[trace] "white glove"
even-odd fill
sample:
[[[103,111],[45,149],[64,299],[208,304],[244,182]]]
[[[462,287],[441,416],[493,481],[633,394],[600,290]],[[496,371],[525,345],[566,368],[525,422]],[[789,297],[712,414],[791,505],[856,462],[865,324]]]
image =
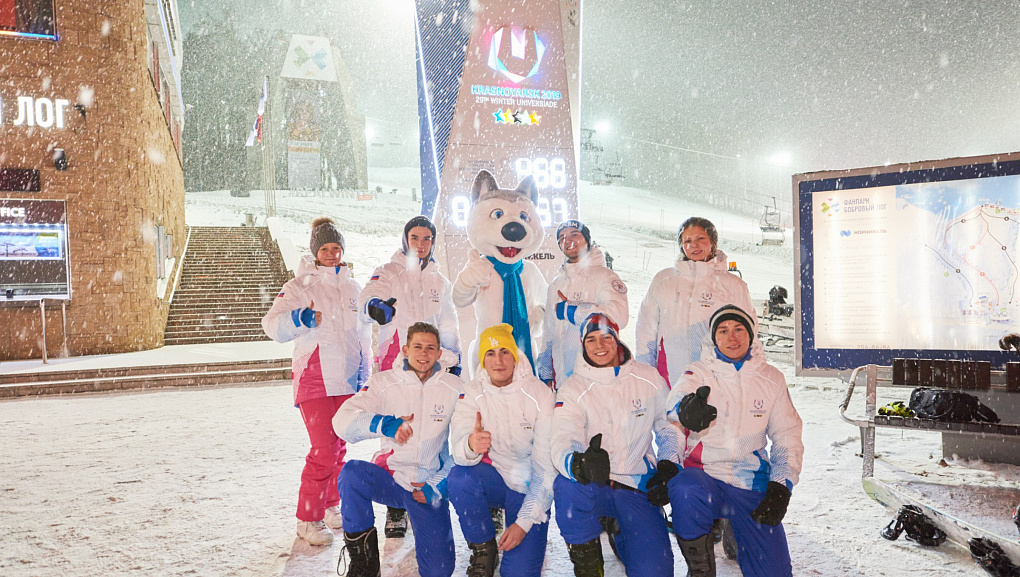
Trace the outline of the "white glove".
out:
[[[489,260],[483,257],[476,251],[472,250],[469,255],[469,260],[465,267],[458,275],[456,282],[469,289],[489,287],[490,283],[490,274],[495,272],[493,265]]]

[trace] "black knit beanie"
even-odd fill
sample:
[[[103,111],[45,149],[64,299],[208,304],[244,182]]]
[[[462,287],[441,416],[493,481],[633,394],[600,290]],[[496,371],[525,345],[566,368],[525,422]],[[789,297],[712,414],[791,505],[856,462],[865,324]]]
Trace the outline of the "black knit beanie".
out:
[[[744,311],[740,308],[734,305],[727,305],[722,307],[713,314],[710,320],[710,324],[711,336],[713,344],[717,345],[715,336],[718,326],[725,321],[736,321],[743,325],[749,334],[749,345],[754,339],[754,320]]]

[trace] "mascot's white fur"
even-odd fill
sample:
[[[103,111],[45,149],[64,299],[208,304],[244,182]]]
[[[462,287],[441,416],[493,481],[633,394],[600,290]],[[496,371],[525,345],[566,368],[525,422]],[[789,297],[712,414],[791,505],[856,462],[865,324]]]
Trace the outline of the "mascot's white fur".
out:
[[[492,174],[482,169],[475,178],[472,189],[472,208],[468,217],[467,235],[472,248],[467,264],[457,277],[452,292],[453,301],[459,307],[467,307],[473,303],[476,319],[475,337],[470,346],[468,365],[472,379],[478,368],[478,337],[484,329],[505,322],[512,324],[520,355],[529,353],[532,368],[540,352],[541,330],[544,317],[547,282],[536,265],[525,259],[541,248],[545,232],[536,208],[538,193],[533,177],[527,177],[513,190],[499,188]],[[530,330],[530,340],[526,348],[522,333]],[[511,303],[504,303],[504,296],[509,295]],[[503,275],[507,275],[508,287]]]

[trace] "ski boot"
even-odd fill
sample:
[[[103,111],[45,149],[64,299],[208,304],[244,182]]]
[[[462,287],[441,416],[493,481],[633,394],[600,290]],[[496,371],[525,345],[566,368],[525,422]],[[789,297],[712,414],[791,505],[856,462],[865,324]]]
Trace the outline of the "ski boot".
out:
[[[497,536],[504,531],[505,526],[504,521],[503,513],[502,509],[496,508],[490,508],[490,513],[492,520],[495,532]]]
[[[992,540],[981,538],[973,538],[968,541],[971,554],[975,562],[993,577],[1015,577],[1020,576],[1020,567],[1014,565],[999,545]]]
[[[904,531],[908,540],[914,541],[924,546],[940,546],[946,539],[946,534],[942,531],[924,515],[920,508],[914,505],[905,505],[898,510],[897,517],[891,523],[880,532],[881,536],[889,540],[896,540]]]
[[[712,531],[713,541],[715,544],[722,543],[724,552],[728,559],[733,560],[737,560],[737,546],[732,527],[728,519],[716,519],[713,524]]]
[[[607,534],[610,546],[615,556],[622,561],[617,547],[616,538],[620,532],[620,527],[615,517],[600,517],[600,523],[604,532]]]
[[[403,538],[407,530],[407,524],[406,511],[403,509],[387,507],[387,516],[384,531],[385,538]]]
[[[682,539],[677,535],[677,542],[688,567],[688,577],[716,577],[716,566],[713,534],[710,532],[695,539],[689,540]]]
[[[472,553],[467,571],[467,577],[493,577],[499,561],[499,554],[495,538],[480,544],[471,543],[467,543]]]
[[[600,536],[591,541],[581,544],[573,545],[568,543],[567,546],[570,559],[574,566],[574,573],[575,577],[604,577],[604,562],[600,538]]]
[[[338,575],[344,574],[348,577],[380,577],[381,571],[377,532],[376,527],[356,533],[344,533],[345,544],[339,555],[337,570]],[[344,562],[348,553],[351,559],[345,573],[340,573],[340,563]]]

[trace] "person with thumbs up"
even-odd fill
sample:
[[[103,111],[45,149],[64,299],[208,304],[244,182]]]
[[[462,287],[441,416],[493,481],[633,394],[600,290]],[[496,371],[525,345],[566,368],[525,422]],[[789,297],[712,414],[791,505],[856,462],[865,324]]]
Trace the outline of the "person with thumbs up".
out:
[[[542,334],[544,343],[537,363],[539,378],[553,387],[565,381],[573,372],[582,351],[577,334],[579,325],[592,311],[600,311],[617,320],[621,329],[627,327],[629,308],[626,286],[617,274],[607,267],[605,258],[600,248],[592,243],[589,228],[578,220],[566,220],[557,228],[557,243],[564,256],[564,262],[549,286]]]
[[[345,545],[351,559],[350,577],[377,577],[380,563],[373,502],[405,511],[415,534],[415,547],[420,575],[427,577],[450,577],[456,561],[446,479],[453,465],[448,437],[451,417],[461,392],[462,383],[459,377],[442,370],[438,360],[441,354],[439,331],[428,323],[420,322],[410,325],[402,351],[403,362],[401,367],[375,373],[358,393],[338,410],[332,421],[336,434],[349,443],[379,438],[380,450],[370,461],[352,460],[345,465],[338,479]]]
[[[477,577],[491,577],[499,563],[499,551],[503,552],[500,574],[504,577],[539,577],[544,562],[555,471],[549,458],[549,438],[555,395],[533,374],[526,357],[518,351],[511,324],[500,324],[483,330],[479,339],[480,370],[475,378],[466,384],[454,411],[451,424],[451,451],[455,464],[449,475],[450,499],[458,513],[461,529],[471,551],[468,574]],[[498,541],[490,512],[491,508],[505,509],[507,526]]]
[[[661,497],[663,484],[667,489],[676,537],[692,577],[714,577],[716,573],[712,527],[714,519],[729,519],[737,545],[737,560],[744,577],[791,577],[791,560],[782,521],[803,464],[802,421],[793,405],[782,372],[767,363],[759,341],[754,339],[755,317],[737,306],[727,304],[711,315],[709,334],[704,338],[701,360],[688,365],[667,399],[668,417],[680,432],[680,448],[668,478],[660,474],[649,494]],[[660,465],[659,472],[670,468]]]
[[[589,315],[580,325],[582,360],[557,392],[550,444],[551,460],[559,473],[553,487],[557,523],[565,542],[577,577],[600,577],[605,573],[600,538],[602,517],[615,518],[620,531],[616,538],[617,551],[628,575],[663,577],[673,576],[673,556],[662,510],[648,500],[648,482],[655,477],[657,460],[675,461],[678,448],[678,431],[666,419],[667,385],[655,369],[634,361],[630,351],[619,339],[619,327],[608,315],[597,312]]]
[[[262,327],[268,336],[278,342],[294,342],[292,369],[294,404],[300,410],[311,444],[302,473],[297,506],[297,534],[312,545],[327,545],[335,539],[332,530],[341,527],[337,478],[344,464],[345,444],[335,433],[331,425],[332,416],[358,389],[368,378],[371,368],[371,327],[359,320],[356,304],[361,288],[342,259],[345,248],[343,235],[331,219],[323,217],[313,221],[310,243],[311,254],[301,260],[295,277],[281,288],[270,309],[262,320]]]
[[[394,253],[390,261],[374,270],[359,299],[359,308],[364,322],[377,324],[379,329],[376,359],[380,370],[384,371],[403,364],[400,356],[407,328],[416,322],[428,322],[439,330],[442,353],[439,360],[444,369],[459,375],[461,369],[458,314],[452,299],[452,284],[440,271],[433,257],[435,244],[436,228],[428,217],[417,216],[405,223],[402,240],[402,248]],[[407,522],[404,512],[396,507],[387,510],[387,520],[384,531],[386,538],[401,538],[406,534]]]

